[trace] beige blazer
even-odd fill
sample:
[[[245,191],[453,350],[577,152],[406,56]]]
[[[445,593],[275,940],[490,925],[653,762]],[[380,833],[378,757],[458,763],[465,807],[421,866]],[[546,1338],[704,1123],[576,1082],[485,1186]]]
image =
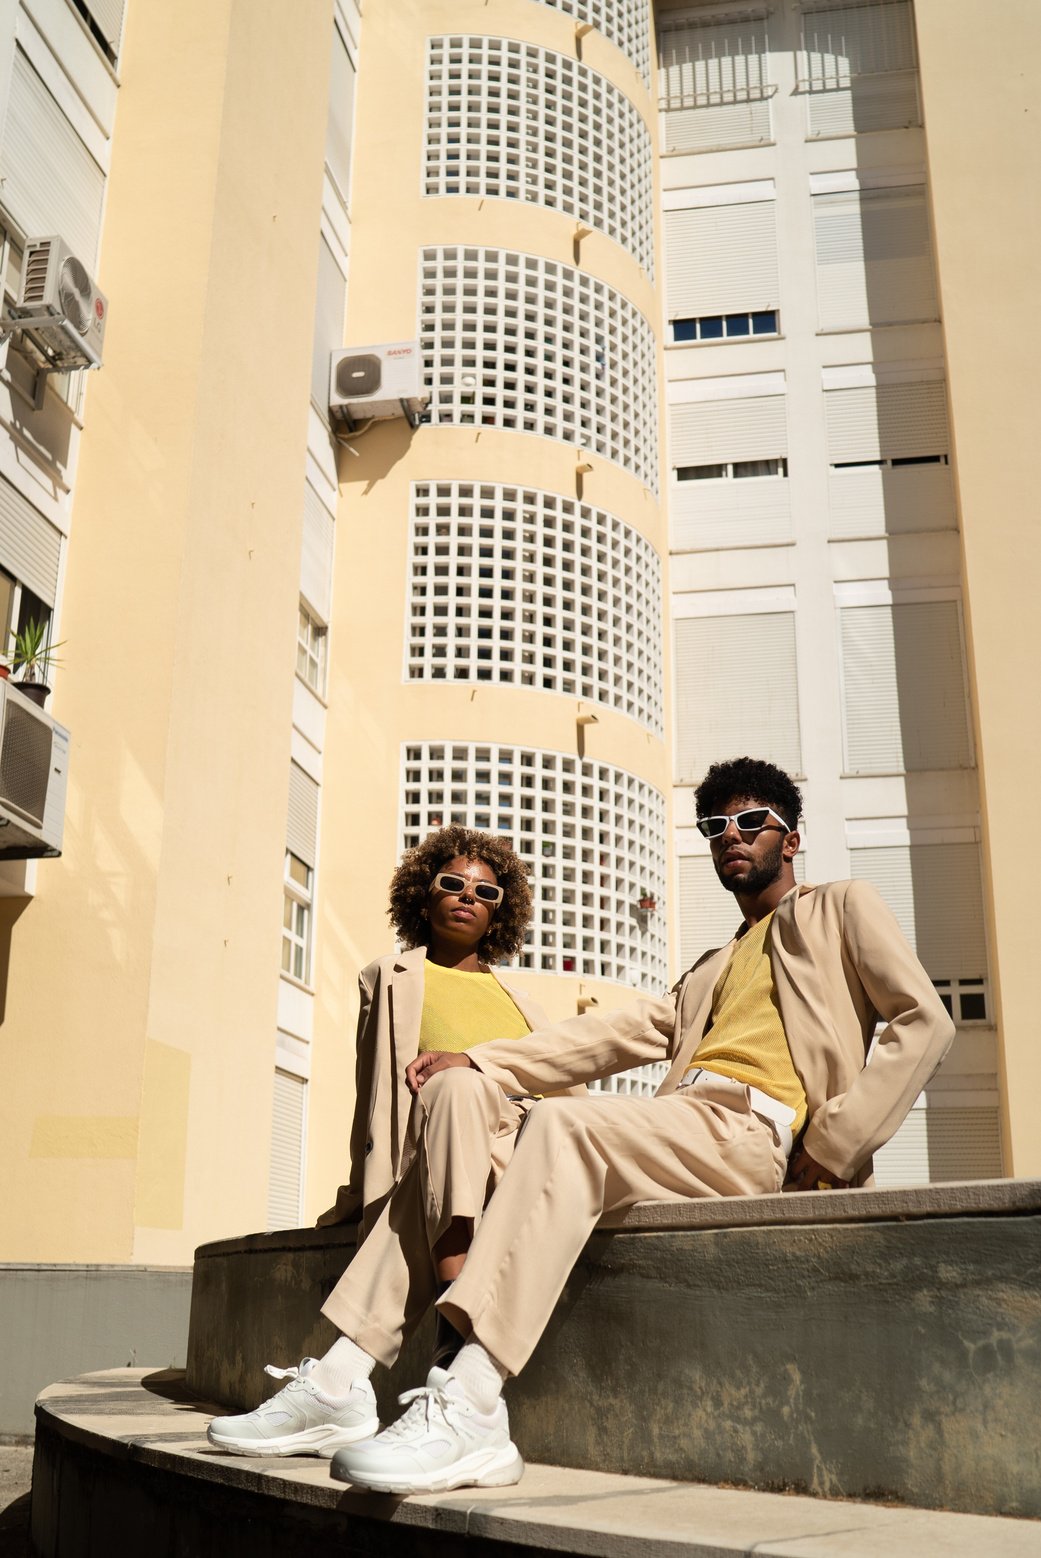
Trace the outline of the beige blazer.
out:
[[[803,1142],[811,1155],[840,1178],[861,1183],[871,1176],[871,1154],[892,1136],[948,1049],[955,1029],[931,982],[875,888],[864,881],[794,887],[776,908],[771,939],[775,995],[794,1063],[808,1098],[808,1123]],[[733,950],[733,942],[700,958],[665,998],[643,1000],[629,1010],[609,1014],[587,1013],[511,1042],[496,1041],[470,1049],[470,1061],[508,1091],[543,1092],[617,1072],[655,1059],[673,1062],[657,1093],[674,1092],[705,1032],[715,985]],[[868,1052],[879,1018],[885,1024],[868,1065]]]
[[[360,1003],[356,1045],[356,1101],[350,1140],[350,1174],[348,1184],[339,1188],[335,1204],[317,1220],[320,1226],[361,1218],[367,1231],[390,1191],[411,1160],[413,1146],[408,1129],[412,1100],[405,1081],[405,1068],[418,1052],[424,993],[425,946],[419,947],[370,962],[359,977]],[[491,971],[532,1029],[546,1026],[547,1018],[544,1010]]]

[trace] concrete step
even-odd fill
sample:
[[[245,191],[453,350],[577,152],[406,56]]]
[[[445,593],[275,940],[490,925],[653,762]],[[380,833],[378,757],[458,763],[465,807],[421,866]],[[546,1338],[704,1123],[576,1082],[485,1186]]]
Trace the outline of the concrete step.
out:
[[[205,1440],[205,1427],[215,1408],[192,1398],[180,1372],[127,1369],[97,1373],[53,1385],[38,1400],[32,1511],[33,1551],[38,1558],[312,1558],[329,1558],[329,1553],[445,1558],[455,1555],[558,1553],[614,1558],[724,1558],[740,1554],[771,1558],[1040,1558],[1041,1522],[772,1494],[531,1464],[518,1487],[399,1498],[360,1493],[330,1480],[326,1462],[311,1458],[233,1458],[214,1450]]]

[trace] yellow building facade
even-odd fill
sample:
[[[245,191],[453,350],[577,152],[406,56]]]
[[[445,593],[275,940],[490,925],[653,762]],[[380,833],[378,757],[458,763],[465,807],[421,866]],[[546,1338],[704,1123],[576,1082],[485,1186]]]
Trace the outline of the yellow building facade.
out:
[[[597,0],[276,0],[12,1],[0,14],[11,63],[3,146],[8,303],[17,300],[25,242],[97,207],[85,262],[110,301],[101,371],[40,380],[17,335],[0,370],[0,473],[53,551],[52,632],[66,644],[51,703],[72,741],[62,858],[3,864],[6,1201],[3,1260],[184,1264],[204,1239],[315,1219],[346,1174],[359,969],[391,947],[385,889],[402,848],[450,820],[508,834],[531,866],[537,916],[514,978],[556,1017],[664,989],[716,931],[691,811],[691,764],[765,748],[775,729],[755,710],[728,725],[759,656],[791,641],[793,702],[779,686],[778,749],[807,791],[807,877],[840,876],[923,845],[977,867],[987,967],[929,968],[968,1015],[944,1106],[995,1121],[992,1172],[1035,1172],[1025,871],[1011,851],[1012,796],[1038,740],[1022,705],[1032,651],[1013,661],[1011,637],[1029,624],[1029,335],[1020,291],[1033,236],[1026,212],[1036,92],[1006,89],[1007,51],[970,0],[775,6],[766,33],[762,7]],[[965,619],[965,757],[853,761],[842,611],[883,614],[896,604]],[[951,475],[951,523],[829,533],[828,396],[905,383],[945,385],[951,449],[922,455]],[[812,222],[839,201],[926,188],[938,308],[920,318],[820,326]],[[348,425],[329,417],[329,355],[412,340],[422,356],[425,417]],[[778,281],[700,303],[679,233],[717,246],[737,210],[760,235],[773,201]],[[904,78],[916,72],[914,123],[841,122],[851,77]],[[825,12],[836,66],[825,119],[797,60]],[[41,177],[16,179],[33,112],[50,115],[54,152]],[[900,11],[880,70],[856,51]],[[759,405],[755,448],[727,407]],[[967,991],[978,976],[992,1005],[978,1022]],[[1028,0],[1018,0],[1019,37],[1041,30]],[[0,527],[0,570],[23,581]]]

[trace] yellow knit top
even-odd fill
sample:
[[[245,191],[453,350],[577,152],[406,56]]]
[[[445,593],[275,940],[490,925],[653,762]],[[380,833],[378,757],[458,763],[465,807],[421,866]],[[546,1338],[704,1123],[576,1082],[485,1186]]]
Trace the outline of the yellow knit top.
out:
[[[771,913],[744,933],[716,984],[709,1025],[691,1063],[727,1075],[758,1088],[796,1110],[793,1133],[798,1134],[806,1120],[807,1100],[792,1059],[775,999],[770,954]]]
[[[460,1052],[488,1039],[521,1037],[531,1030],[509,994],[491,973],[462,971],[446,968],[427,959],[424,964],[424,996],[418,1051],[441,1050]]]

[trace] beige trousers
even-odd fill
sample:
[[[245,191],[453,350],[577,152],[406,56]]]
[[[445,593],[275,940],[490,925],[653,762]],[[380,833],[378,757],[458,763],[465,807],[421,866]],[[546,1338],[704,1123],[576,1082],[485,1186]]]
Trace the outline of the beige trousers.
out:
[[[785,1151],[772,1128],[751,1111],[746,1087],[729,1079],[704,1077],[694,1086],[660,1099],[595,1095],[516,1103],[477,1070],[456,1068],[435,1074],[421,1090],[418,1154],[352,1262],[322,1309],[342,1332],[387,1366],[436,1295],[430,1250],[453,1217],[473,1218],[476,1233],[463,1271],[437,1305],[463,1336],[473,1335],[512,1373],[518,1373],[535,1347],[588,1236],[603,1213],[644,1201],[779,1191],[786,1168]]]

